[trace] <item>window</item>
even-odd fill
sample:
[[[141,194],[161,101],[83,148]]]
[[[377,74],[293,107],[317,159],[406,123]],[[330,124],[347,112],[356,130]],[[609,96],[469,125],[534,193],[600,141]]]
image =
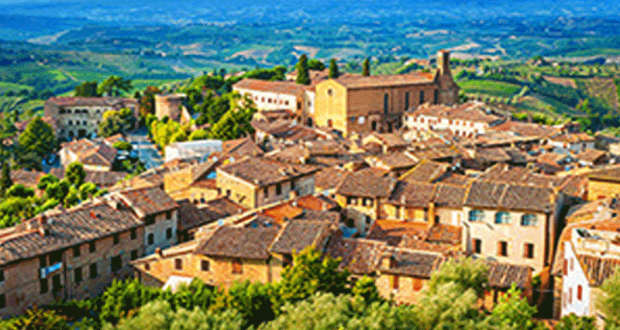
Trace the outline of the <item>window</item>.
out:
[[[241,260],[239,259],[234,259],[232,262],[232,274],[243,274],[243,264]]]
[[[266,187],[263,189],[264,197],[264,198],[268,198],[269,194],[268,191],[268,187]]]
[[[473,210],[469,211],[469,221],[473,222],[480,221],[484,220],[484,212],[481,210]]]
[[[74,282],[76,283],[80,283],[82,280],[82,269],[83,268],[79,267],[75,269],[74,270]]]
[[[73,247],[73,257],[76,258],[80,256],[81,254],[80,245],[78,245]]]
[[[150,225],[155,224],[155,217],[153,216],[147,216],[145,219],[145,225]]]
[[[272,99],[270,97],[268,100],[268,103],[272,103]]]
[[[572,304],[572,288],[569,288],[568,297],[569,304]]]
[[[498,224],[509,224],[510,222],[510,214],[506,212],[497,212],[495,218],[495,223]]]
[[[89,242],[89,251],[90,253],[94,253],[96,250],[96,245],[94,241],[90,241],[92,242]]]
[[[534,244],[530,243],[525,243],[524,248],[524,258],[531,259],[535,258],[534,257]]]
[[[114,273],[119,271],[122,267],[122,260],[120,255],[111,258],[111,271]]]
[[[474,253],[480,254],[481,252],[481,247],[482,241],[479,239],[473,239],[473,244],[472,242]]]
[[[0,282],[4,282],[5,278],[4,277],[4,270],[0,270]]]
[[[138,251],[136,250],[132,250],[131,253],[130,261],[131,259],[132,261],[137,259],[138,257]]]
[[[327,92],[328,96],[332,96],[333,94],[333,90],[332,89],[328,89]]]
[[[50,265],[52,265],[62,262],[62,253],[61,251],[57,251],[50,254]]]
[[[167,228],[166,231],[166,239],[171,239],[173,235],[172,234],[172,228]]]
[[[405,111],[408,110],[409,106],[410,93],[408,92],[406,92],[405,95],[405,102],[404,109]]]
[[[149,263],[145,263],[144,265],[144,269],[147,271],[151,270],[150,269],[150,265]]]
[[[388,114],[389,110],[389,96],[388,94],[384,94],[384,114]]]
[[[45,279],[40,279],[40,293],[43,294],[47,293],[49,291],[47,278],[43,278]]]
[[[68,123],[69,127],[70,126],[73,124],[72,120],[69,120]]]
[[[373,204],[373,199],[371,198],[364,198],[363,200],[364,206],[372,207],[374,203]]]
[[[501,242],[498,242],[498,256],[508,257],[507,246],[507,242],[503,241],[499,241]]]
[[[291,190],[295,190],[296,188],[295,180],[291,180],[290,187]]]
[[[524,226],[536,226],[537,224],[537,216],[533,214],[524,214],[521,219],[521,225]]]
[[[113,234],[113,244],[116,245],[120,243],[120,238],[119,234],[115,234],[114,236]]]
[[[420,91],[419,102],[420,104],[424,103],[424,91]]]
[[[570,270],[573,271],[574,269],[574,259],[571,258],[570,261]]]
[[[153,245],[154,243],[154,233],[153,235],[152,233],[148,235],[147,240],[148,245]]]
[[[437,104],[438,102],[438,90],[435,90],[434,93],[434,104]]]
[[[352,197],[348,196],[347,199],[347,205],[356,205],[357,203],[357,199],[354,197]]]
[[[280,185],[279,182],[276,186],[276,195],[281,195],[282,191],[281,183]]]
[[[565,259],[563,263],[563,274],[564,276],[568,275],[568,261]]]
[[[289,105],[289,101],[285,101],[285,105],[288,106]]]
[[[133,240],[137,238],[137,232],[135,228],[133,229],[131,229],[130,233],[130,237],[132,241]]]
[[[0,294],[0,309],[2,309],[6,307],[6,298],[5,294]]]
[[[84,120],[82,123],[85,127],[87,125],[87,121]]]
[[[178,258],[176,258],[175,261],[175,269],[178,270],[182,270],[183,268],[182,259]]]
[[[209,271],[210,269],[210,265],[209,261],[205,260],[202,260],[201,263],[201,270],[204,271]]]
[[[399,276],[397,275],[393,275],[392,278],[392,289],[394,290],[398,290],[399,288]]]
[[[578,285],[577,288],[577,300],[581,301],[582,299],[582,292],[583,290],[582,285]]]
[[[413,280],[413,291],[416,292],[420,291],[423,287],[423,281],[421,279],[415,278]]]
[[[171,211],[167,211],[166,214],[166,219],[169,220],[172,218],[172,213]]]

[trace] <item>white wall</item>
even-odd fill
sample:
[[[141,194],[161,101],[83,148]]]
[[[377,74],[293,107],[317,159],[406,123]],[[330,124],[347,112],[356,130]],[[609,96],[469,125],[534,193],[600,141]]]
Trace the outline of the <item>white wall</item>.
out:
[[[242,95],[248,95],[254,102],[259,110],[276,110],[287,109],[293,111],[295,114],[297,110],[297,98],[295,95],[278,93],[267,92],[251,90],[233,87],[233,90],[237,91]],[[268,101],[271,99],[271,102]]]
[[[405,114],[404,124],[407,129],[414,130],[427,130],[431,129],[436,130],[448,129],[453,133],[457,135],[464,136],[482,134],[487,132],[489,125],[484,122],[476,122],[461,120],[452,120],[445,118],[439,118],[435,116],[431,116],[410,114]],[[453,124],[449,124],[451,120]]]
[[[567,262],[567,275],[563,275],[562,286],[562,301],[561,316],[565,316],[573,313],[579,316],[590,316],[591,290],[587,278],[576,257],[571,242],[564,242],[564,258]],[[577,299],[577,289],[580,284],[582,287],[582,300]],[[572,294],[572,299],[569,299],[569,294]]]

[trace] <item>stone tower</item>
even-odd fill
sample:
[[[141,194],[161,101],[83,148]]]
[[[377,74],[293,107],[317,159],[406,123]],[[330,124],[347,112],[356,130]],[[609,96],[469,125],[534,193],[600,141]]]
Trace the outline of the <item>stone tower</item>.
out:
[[[458,98],[459,88],[454,79],[451,73],[449,61],[450,61],[450,52],[445,50],[440,50],[437,55],[437,70],[435,74],[435,81],[437,82],[439,89],[438,101],[440,104],[453,105],[458,103]]]

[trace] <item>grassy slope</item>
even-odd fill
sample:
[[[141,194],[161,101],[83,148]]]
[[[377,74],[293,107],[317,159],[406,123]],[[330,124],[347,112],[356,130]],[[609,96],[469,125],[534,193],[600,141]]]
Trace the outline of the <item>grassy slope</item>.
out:
[[[508,83],[488,80],[466,80],[458,83],[462,90],[467,93],[478,94],[484,94],[497,97],[510,97],[518,93],[521,89],[521,87],[515,84]]]
[[[618,96],[616,91],[616,87],[612,79],[596,78],[590,79],[575,79],[576,82],[579,89],[589,95],[589,96],[598,98],[607,108],[612,109],[618,111]]]

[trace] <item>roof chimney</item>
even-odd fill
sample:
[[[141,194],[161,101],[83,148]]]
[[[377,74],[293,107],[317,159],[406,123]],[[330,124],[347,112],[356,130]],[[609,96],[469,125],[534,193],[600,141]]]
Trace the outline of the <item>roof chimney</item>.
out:
[[[450,59],[450,52],[446,50],[440,50],[437,55],[437,68],[439,72],[440,75],[451,75],[450,67],[449,63]]]

